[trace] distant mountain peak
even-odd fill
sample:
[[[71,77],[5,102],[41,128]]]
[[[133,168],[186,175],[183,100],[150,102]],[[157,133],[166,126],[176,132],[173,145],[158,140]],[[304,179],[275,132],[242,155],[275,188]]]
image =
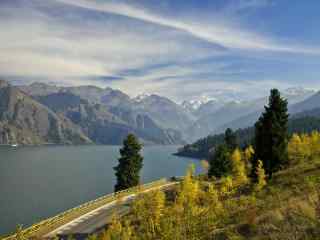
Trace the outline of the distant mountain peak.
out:
[[[298,87],[294,87],[288,88],[283,91],[283,94],[291,96],[303,95],[308,94],[312,94],[317,92],[317,90],[315,89],[310,88],[306,88],[299,86]]]
[[[196,110],[204,103],[199,100],[191,100],[189,101],[183,101],[181,105],[184,109],[189,110]]]
[[[212,105],[221,103],[226,102],[215,97],[210,97],[206,95],[202,95],[198,98],[192,99],[187,101],[183,101],[181,104],[182,107],[188,111],[192,111],[191,112],[195,111],[199,109],[203,106],[208,104]]]
[[[147,93],[143,93],[138,95],[134,98],[134,101],[139,102],[140,102],[147,98],[151,96],[151,94]]]
[[[187,100],[183,101],[181,105],[186,109],[191,109],[196,110],[202,105],[207,103],[211,101],[213,102],[218,101],[217,99],[213,97],[209,97],[206,95],[201,95],[200,97],[189,100]]]
[[[209,102],[218,102],[219,100],[217,97],[205,95],[201,95],[197,100],[201,102],[203,104],[205,104]]]

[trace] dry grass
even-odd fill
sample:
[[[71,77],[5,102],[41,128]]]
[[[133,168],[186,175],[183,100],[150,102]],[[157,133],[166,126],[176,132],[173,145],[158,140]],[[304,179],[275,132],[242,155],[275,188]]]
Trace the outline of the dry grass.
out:
[[[230,225],[216,232],[212,239],[266,239],[285,240],[320,239],[320,158],[310,162],[304,163],[276,174],[274,178],[263,191],[254,195],[256,199],[255,204],[245,204],[241,198],[235,199],[233,205],[238,206],[238,213],[231,214],[233,221],[230,221]]]

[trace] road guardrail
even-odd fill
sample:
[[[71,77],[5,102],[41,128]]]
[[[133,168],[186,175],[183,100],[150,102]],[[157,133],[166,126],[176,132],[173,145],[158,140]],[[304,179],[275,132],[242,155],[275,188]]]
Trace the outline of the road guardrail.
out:
[[[22,235],[27,239],[35,239],[39,238],[52,231],[77,218],[96,209],[116,200],[121,198],[132,194],[136,194],[142,191],[150,189],[155,187],[164,185],[170,181],[164,178],[159,180],[149,183],[124,190],[117,192],[108,194],[91,201],[85,203],[73,208],[63,212],[55,216],[42,221],[22,230]],[[2,240],[16,240],[16,234],[3,238]]]

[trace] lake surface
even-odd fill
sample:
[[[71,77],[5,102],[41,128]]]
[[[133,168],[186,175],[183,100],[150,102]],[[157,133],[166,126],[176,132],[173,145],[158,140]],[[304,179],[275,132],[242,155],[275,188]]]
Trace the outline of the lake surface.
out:
[[[5,234],[14,230],[19,223],[26,227],[41,220],[55,215],[63,211],[76,206],[87,201],[95,199],[113,191],[113,187],[115,183],[115,179],[113,167],[117,164],[117,159],[119,156],[119,146],[42,146],[40,147],[24,147],[18,148],[4,147],[0,147],[0,235]],[[180,176],[184,174],[188,166],[193,163],[196,165],[196,171],[200,172],[200,164],[198,160],[171,155],[176,151],[177,146],[149,146],[144,148],[143,152],[144,158],[144,166],[141,174],[142,182],[146,183],[163,177]]]

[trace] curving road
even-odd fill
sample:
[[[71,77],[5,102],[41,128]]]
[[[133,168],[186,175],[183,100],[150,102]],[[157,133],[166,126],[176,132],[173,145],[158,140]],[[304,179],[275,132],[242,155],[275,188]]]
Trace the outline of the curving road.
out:
[[[45,235],[44,238],[49,239],[53,238],[56,236],[69,236],[71,235],[76,236],[80,236],[76,238],[84,237],[88,235],[96,232],[100,230],[112,221],[112,214],[116,211],[121,216],[126,215],[129,211],[129,207],[130,203],[136,198],[137,194],[132,194],[122,198],[120,202],[116,200],[98,208],[88,213],[83,215]],[[143,193],[159,189],[165,191],[171,188],[172,186],[177,184],[177,182],[171,182],[164,185],[153,188],[148,189],[142,192]]]

